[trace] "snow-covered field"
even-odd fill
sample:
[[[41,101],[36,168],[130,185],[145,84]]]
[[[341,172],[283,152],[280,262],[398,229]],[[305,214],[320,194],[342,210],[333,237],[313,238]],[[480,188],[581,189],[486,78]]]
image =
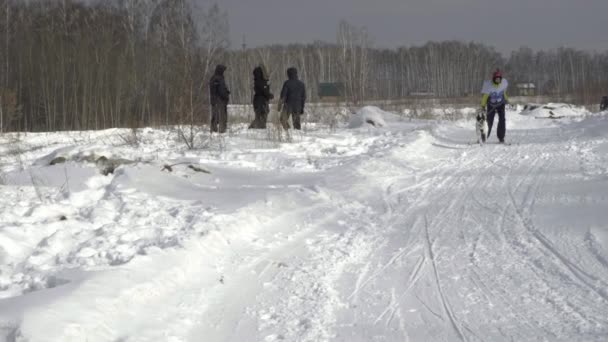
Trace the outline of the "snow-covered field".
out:
[[[339,129],[308,124],[304,133],[294,133],[291,142],[278,142],[271,132],[252,132],[239,125],[228,137],[212,137],[206,149],[189,151],[172,130],[145,129],[138,132],[138,145],[125,144],[129,130],[0,136],[0,340],[27,342],[240,341],[608,341],[608,113],[591,114],[560,107],[561,120],[536,120],[537,116],[508,112],[507,146],[498,144],[494,135],[485,146],[475,145],[474,122],[401,121],[400,117],[369,108]],[[113,174],[103,176],[95,162],[102,156],[122,161]]]

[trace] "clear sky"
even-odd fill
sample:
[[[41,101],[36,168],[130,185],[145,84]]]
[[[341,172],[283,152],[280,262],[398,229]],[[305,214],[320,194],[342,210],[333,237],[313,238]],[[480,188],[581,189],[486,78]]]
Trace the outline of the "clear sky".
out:
[[[276,43],[306,43],[318,40],[334,42],[339,21],[344,19],[355,25],[367,27],[376,47],[387,47],[419,45],[431,40],[460,40],[486,43],[505,53],[524,45],[537,49],[555,48],[562,46],[601,51],[608,50],[608,0],[383,0],[216,0],[222,9],[227,11],[229,15],[232,47],[240,47],[245,35],[248,47]]]

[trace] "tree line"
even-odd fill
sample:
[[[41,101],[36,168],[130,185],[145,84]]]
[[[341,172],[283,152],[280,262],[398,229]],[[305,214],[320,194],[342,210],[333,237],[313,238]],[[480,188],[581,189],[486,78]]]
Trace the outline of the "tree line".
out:
[[[207,122],[209,115],[207,82],[218,62],[227,65],[226,79],[231,91],[231,103],[249,104],[252,96],[252,69],[261,63],[267,66],[274,93],[278,92],[288,67],[297,67],[301,78],[307,84],[310,101],[318,101],[318,84],[324,82],[335,82],[343,85],[345,99],[355,104],[362,101],[400,99],[422,93],[438,97],[459,97],[478,94],[482,82],[497,67],[503,69],[510,83],[535,83],[538,94],[558,97],[573,96],[580,102],[596,101],[602,93],[608,91],[608,52],[591,52],[565,48],[548,51],[536,51],[523,47],[506,57],[485,44],[454,41],[430,42],[423,46],[388,49],[375,48],[365,28],[343,22],[339,23],[334,41],[235,49],[229,47],[228,14],[217,5],[196,5],[189,0],[136,0],[84,2],[72,0],[0,0],[0,131],[36,131],[79,130]]]

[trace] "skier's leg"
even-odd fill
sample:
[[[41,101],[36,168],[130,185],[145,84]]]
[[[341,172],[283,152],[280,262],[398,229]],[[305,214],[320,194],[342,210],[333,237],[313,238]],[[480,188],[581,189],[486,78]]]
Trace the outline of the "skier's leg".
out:
[[[283,108],[283,110],[281,113],[280,120],[282,127],[286,130],[290,129],[290,126],[288,121],[289,119],[290,114],[287,108]]]
[[[255,105],[254,104],[254,109],[255,117],[251,124],[250,124],[248,128],[251,129],[255,129],[260,128],[260,109],[255,107]]]
[[[302,114],[293,113],[292,116],[293,123],[294,129],[299,130],[301,130],[301,116]]]
[[[266,127],[268,115],[268,112],[263,112],[265,113],[261,113],[260,117],[260,121],[258,123],[258,128],[263,129],[267,128]]]
[[[490,137],[493,125],[494,118],[496,113],[496,109],[494,108],[488,108],[487,113],[487,119],[488,131],[486,136],[489,137]]]
[[[210,127],[210,131],[213,132],[217,132],[218,130],[217,126],[218,122],[218,105],[212,105],[212,109]]]
[[[252,121],[248,127],[248,129],[253,129],[257,128],[258,124],[258,115],[256,112],[254,120]]]
[[[220,108],[219,115],[220,113],[218,120],[219,118],[219,132],[221,133],[225,133],[227,128],[227,105],[221,105]]]
[[[258,124],[258,128],[263,129],[267,128],[266,127],[269,111],[269,107],[267,103],[266,105],[260,113],[260,115]]]
[[[504,140],[506,132],[506,124],[505,109],[505,105],[503,105],[496,109],[499,117],[498,120],[497,135],[499,139],[499,141],[504,142]]]

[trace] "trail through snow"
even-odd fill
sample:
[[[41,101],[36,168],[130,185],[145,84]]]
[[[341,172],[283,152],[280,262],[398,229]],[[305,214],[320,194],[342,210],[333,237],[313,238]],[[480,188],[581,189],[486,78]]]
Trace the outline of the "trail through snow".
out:
[[[263,145],[265,133],[239,131],[219,149],[194,152],[182,151],[160,131],[145,131],[150,140],[138,148],[81,142],[60,135],[34,136],[25,142],[48,141],[47,146],[24,151],[21,170],[4,159],[0,223],[0,328],[8,341],[390,341],[605,341],[608,336],[608,122],[605,115],[569,118],[565,121],[539,120],[509,112],[507,146],[495,143],[495,136],[484,146],[475,145],[472,121],[435,123],[399,121],[396,116],[386,120],[386,127],[331,131],[315,126],[306,134],[296,135],[293,143]],[[35,166],[60,150],[72,154],[109,151],[140,162],[119,168],[115,175],[101,176],[87,166],[71,162],[61,167]],[[212,174],[195,173],[183,166],[172,173],[161,172],[162,160],[195,162],[207,166]],[[63,183],[69,178],[71,191]]]

